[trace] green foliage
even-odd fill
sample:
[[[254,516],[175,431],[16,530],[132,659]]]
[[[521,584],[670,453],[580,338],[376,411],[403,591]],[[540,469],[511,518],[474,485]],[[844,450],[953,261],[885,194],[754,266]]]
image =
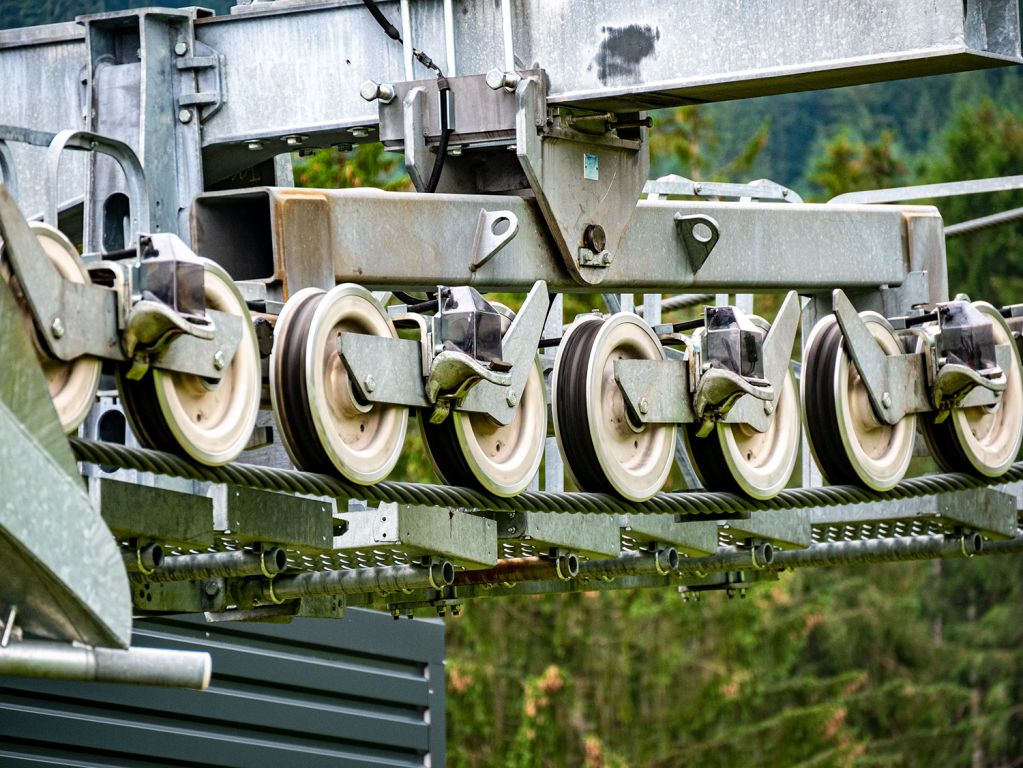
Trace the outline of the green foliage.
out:
[[[818,157],[813,165],[809,181],[823,190],[824,200],[849,192],[898,186],[905,182],[906,166],[896,158],[893,144],[893,133],[885,130],[875,142],[854,141],[848,130],[844,129],[824,148],[824,157]]]
[[[413,187],[399,156],[385,152],[382,144],[358,144],[353,150],[342,152],[335,149],[322,149],[307,157],[298,157],[294,164],[295,182],[300,186],[322,188],[376,187],[393,191],[412,191]]]

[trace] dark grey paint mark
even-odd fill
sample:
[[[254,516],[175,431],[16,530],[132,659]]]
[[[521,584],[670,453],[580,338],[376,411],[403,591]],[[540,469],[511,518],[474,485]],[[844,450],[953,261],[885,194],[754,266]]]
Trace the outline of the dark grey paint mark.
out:
[[[602,84],[606,84],[610,80],[625,77],[637,77],[639,73],[639,66],[642,60],[654,53],[656,44],[659,39],[659,29],[648,25],[632,24],[627,26],[619,27],[606,26],[601,29],[605,36],[599,47],[593,63],[587,69],[592,69],[594,63],[597,67],[597,75]]]

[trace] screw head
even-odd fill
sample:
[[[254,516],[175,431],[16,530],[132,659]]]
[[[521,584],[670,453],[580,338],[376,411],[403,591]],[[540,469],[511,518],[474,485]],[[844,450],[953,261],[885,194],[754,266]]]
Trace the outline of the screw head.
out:
[[[511,390],[507,393],[506,400],[508,407],[514,407],[517,403],[519,398],[518,393],[513,390]]]
[[[213,356],[213,365],[215,369],[219,371],[224,369],[226,362],[226,358],[224,354],[221,350],[217,350]]]
[[[188,53],[189,48],[187,42],[182,41],[175,44],[174,49],[175,54],[179,56],[183,56]]]
[[[364,381],[364,388],[366,392],[373,392],[376,387],[376,383],[375,378],[371,375],[367,375]]]
[[[187,109],[181,109],[178,114],[178,118],[181,123],[185,124],[189,123],[192,119],[192,114],[191,110]]]
[[[649,402],[647,398],[641,398],[637,406],[639,413],[644,414],[649,413]]]
[[[892,398],[888,392],[884,392],[882,396],[881,401],[882,407],[886,409],[890,407],[892,403]]]
[[[51,323],[50,330],[53,337],[58,339],[64,336],[65,330],[61,317],[55,317]]]

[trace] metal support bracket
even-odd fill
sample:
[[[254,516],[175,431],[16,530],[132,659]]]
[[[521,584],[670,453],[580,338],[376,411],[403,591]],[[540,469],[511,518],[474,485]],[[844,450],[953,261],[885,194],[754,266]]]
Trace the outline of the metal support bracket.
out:
[[[833,305],[836,318],[845,339],[845,347],[860,373],[875,415],[884,423],[891,425],[898,423],[906,414],[929,411],[932,407],[927,387],[925,358],[923,353],[891,356],[885,354],[843,291],[837,288],[833,293]]]
[[[547,106],[542,81],[536,77],[523,77],[517,86],[516,153],[566,267],[573,277],[582,285],[597,285],[606,277],[610,266],[621,245],[647,178],[649,167],[645,128],[639,128],[640,141],[621,140],[611,135],[598,136],[566,128],[549,128]]]
[[[702,267],[719,240],[719,226],[716,220],[709,216],[700,214],[684,215],[679,213],[674,216],[676,230],[683,243],[690,265],[694,273]]]
[[[414,87],[407,93],[402,103],[405,141],[404,151],[406,168],[413,183],[417,190],[425,190],[432,170],[433,162],[428,160],[429,154],[426,144],[423,113],[425,108],[426,90],[421,87]]]
[[[470,265],[470,270],[474,272],[481,268],[514,238],[518,231],[518,217],[512,212],[507,210],[491,211],[481,209],[474,238],[473,251],[473,260]]]
[[[643,424],[679,424],[696,422],[696,416],[690,403],[688,363],[680,360],[615,360],[614,365],[615,378],[634,417]]]
[[[178,70],[195,72],[195,91],[179,94],[178,105],[182,108],[195,107],[201,109],[201,118],[204,122],[218,112],[223,105],[222,69],[226,58],[204,43],[194,40],[194,50],[196,55],[177,58],[174,64]]]

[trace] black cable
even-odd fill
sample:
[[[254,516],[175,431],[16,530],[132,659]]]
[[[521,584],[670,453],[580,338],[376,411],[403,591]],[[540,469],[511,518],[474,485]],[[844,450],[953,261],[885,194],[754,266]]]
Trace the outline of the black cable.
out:
[[[415,59],[419,61],[423,66],[437,73],[441,108],[441,136],[436,158],[425,191],[429,193],[434,193],[438,186],[446,157],[452,131],[449,125],[447,95],[450,91],[449,83],[436,63],[426,53],[414,47],[412,52]],[[400,32],[384,15],[374,0],[363,0],[363,3],[388,37],[398,42],[403,42]]]

